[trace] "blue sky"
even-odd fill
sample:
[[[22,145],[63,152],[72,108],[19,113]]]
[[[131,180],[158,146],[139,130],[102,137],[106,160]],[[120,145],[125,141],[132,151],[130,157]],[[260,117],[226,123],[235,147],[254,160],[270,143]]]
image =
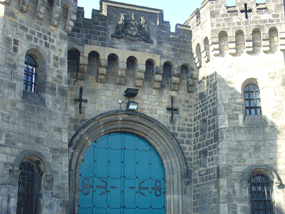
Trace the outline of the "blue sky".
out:
[[[202,0],[166,0],[146,0],[142,1],[128,0],[114,0],[114,1],[126,3],[130,4],[134,4],[142,6],[145,6],[153,8],[162,9],[164,12],[164,17],[165,21],[170,21],[171,26],[171,30],[174,31],[176,23],[178,23],[183,24],[183,23],[190,15],[196,8],[200,7]],[[99,0],[78,0],[78,6],[84,7],[85,11],[85,16],[86,18],[90,18],[92,9],[99,9]],[[226,0],[228,6],[229,5],[235,5],[235,0]],[[266,0],[256,0],[257,4],[259,2],[263,2]]]

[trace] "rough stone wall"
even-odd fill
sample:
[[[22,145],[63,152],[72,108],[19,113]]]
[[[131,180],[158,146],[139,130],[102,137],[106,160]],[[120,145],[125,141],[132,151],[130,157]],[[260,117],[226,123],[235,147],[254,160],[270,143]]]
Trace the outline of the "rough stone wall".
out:
[[[196,128],[197,141],[194,137],[193,158],[193,165],[207,164],[206,170],[202,171],[197,167],[193,167],[193,213],[250,213],[251,209],[248,179],[254,171],[265,173],[272,181],[272,196],[276,214],[284,211],[283,197],[284,191],[279,186],[285,178],[283,172],[284,164],[282,160],[284,155],[282,147],[284,139],[283,133],[284,109],[283,101],[284,85],[283,81],[284,69],[283,47],[284,17],[284,6],[282,1],[266,1],[265,3],[256,5],[254,1],[237,1],[236,6],[226,7],[226,1],[204,1],[199,9],[194,12],[185,23],[190,25],[193,31],[193,38],[192,42],[196,65],[199,69],[199,83],[196,98],[200,92],[206,92],[205,100],[216,98],[216,104],[214,120],[215,125],[213,137],[214,147],[213,156],[207,158],[207,162],[201,162],[204,156],[200,154],[209,149],[207,145],[208,138],[200,138],[202,144],[195,147],[195,142],[199,143],[200,129],[199,135]],[[243,88],[249,84],[255,84],[259,86],[261,97],[261,107],[262,115],[245,115]],[[240,12],[244,7],[245,2],[252,11],[248,15],[248,19],[245,18],[245,14]],[[214,84],[210,85],[206,82],[206,90],[203,89],[203,81],[208,80],[215,76]],[[205,181],[203,173],[214,173],[211,181]],[[197,118],[196,126],[201,123],[202,116]],[[197,102],[201,107],[200,111],[203,111],[202,99]],[[208,98],[206,93],[211,90],[214,93]],[[205,40],[206,36],[209,41],[208,46]],[[276,28],[279,33],[276,37]],[[276,175],[281,176],[279,181]],[[271,37],[275,37],[274,43]],[[274,28],[275,34],[271,33]]]
[[[42,185],[41,213],[67,213],[68,185],[68,131],[67,118],[64,114],[67,103],[67,32],[65,32],[66,23],[70,18],[63,18],[59,21],[54,16],[53,8],[47,2],[23,1],[1,1],[0,6],[0,97],[0,137],[0,149],[1,153],[0,164],[1,173],[0,178],[1,191],[0,196],[0,213],[16,213],[19,170],[19,165],[14,162],[21,161],[29,156],[41,160],[44,172],[44,177]],[[23,91],[23,84],[25,57],[26,53],[32,55],[36,60],[38,65],[37,72],[37,84],[35,93]],[[76,3],[64,1],[69,5],[69,17]],[[55,1],[54,8],[60,8]]]

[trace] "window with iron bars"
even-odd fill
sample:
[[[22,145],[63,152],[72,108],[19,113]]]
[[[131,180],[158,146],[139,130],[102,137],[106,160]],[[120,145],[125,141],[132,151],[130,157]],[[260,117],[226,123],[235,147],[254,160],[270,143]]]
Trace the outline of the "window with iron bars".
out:
[[[35,92],[36,80],[36,69],[38,66],[36,63],[36,61],[32,56],[28,55],[26,55],[25,60],[24,72],[23,89],[24,90],[32,92]]]
[[[251,85],[247,85],[244,89],[245,108],[245,114],[248,115],[260,115],[261,113],[261,107],[260,92],[258,86],[257,86],[253,84],[249,84]]]
[[[43,174],[43,173],[39,166],[41,164],[39,160],[35,161],[29,161],[21,163],[20,168],[21,172],[19,176],[18,189],[17,210],[17,214],[32,214],[30,213],[36,214],[40,213],[40,209],[41,187],[41,182]]]
[[[271,183],[269,179],[264,175],[260,173],[258,173],[253,175],[249,181],[250,185],[251,204],[252,208],[252,214],[273,214],[273,207],[271,199]]]

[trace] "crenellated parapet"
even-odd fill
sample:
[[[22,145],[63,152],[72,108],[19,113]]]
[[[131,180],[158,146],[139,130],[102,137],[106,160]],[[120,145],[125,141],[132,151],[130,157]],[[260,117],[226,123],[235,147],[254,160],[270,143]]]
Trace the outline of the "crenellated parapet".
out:
[[[69,34],[74,26],[74,22],[76,21],[76,17],[77,7],[74,1],[67,0],[63,1],[54,1],[40,0],[36,1],[26,0],[19,0],[17,4],[12,4],[10,0],[1,0],[0,3],[1,4],[5,5],[5,7],[9,7],[9,11],[22,12],[20,13],[25,14],[26,18],[31,18],[31,19],[35,18],[40,21],[42,26],[47,26],[49,25],[56,28],[59,27],[60,22],[62,23],[60,27],[61,28]],[[10,17],[11,13],[7,12],[6,14],[4,11],[4,16]]]
[[[208,63],[214,57],[223,57],[227,55],[238,56],[242,54],[256,54],[260,52],[270,54],[279,51],[284,51],[284,45],[285,41],[283,37],[285,31],[283,23],[284,21],[284,4],[282,0],[273,1],[267,0],[263,3],[257,3],[253,0],[248,1],[242,0],[237,0],[236,5],[230,6],[226,6],[226,0],[206,0],[201,3],[201,7],[193,12],[184,24],[191,26],[193,33],[193,37],[192,44],[196,67],[199,68]]]

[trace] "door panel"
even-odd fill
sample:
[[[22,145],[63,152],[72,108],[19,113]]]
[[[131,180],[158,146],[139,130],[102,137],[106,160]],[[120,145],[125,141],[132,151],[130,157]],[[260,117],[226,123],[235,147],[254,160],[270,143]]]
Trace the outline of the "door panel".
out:
[[[165,213],[164,205],[165,201],[164,187],[165,183],[164,174],[164,169],[160,157],[153,147],[145,140],[135,135],[127,133],[114,133],[104,136],[96,140],[87,150],[82,161],[80,170],[79,207],[79,214],[91,213],[98,214],[102,213],[106,214],[158,214]]]

